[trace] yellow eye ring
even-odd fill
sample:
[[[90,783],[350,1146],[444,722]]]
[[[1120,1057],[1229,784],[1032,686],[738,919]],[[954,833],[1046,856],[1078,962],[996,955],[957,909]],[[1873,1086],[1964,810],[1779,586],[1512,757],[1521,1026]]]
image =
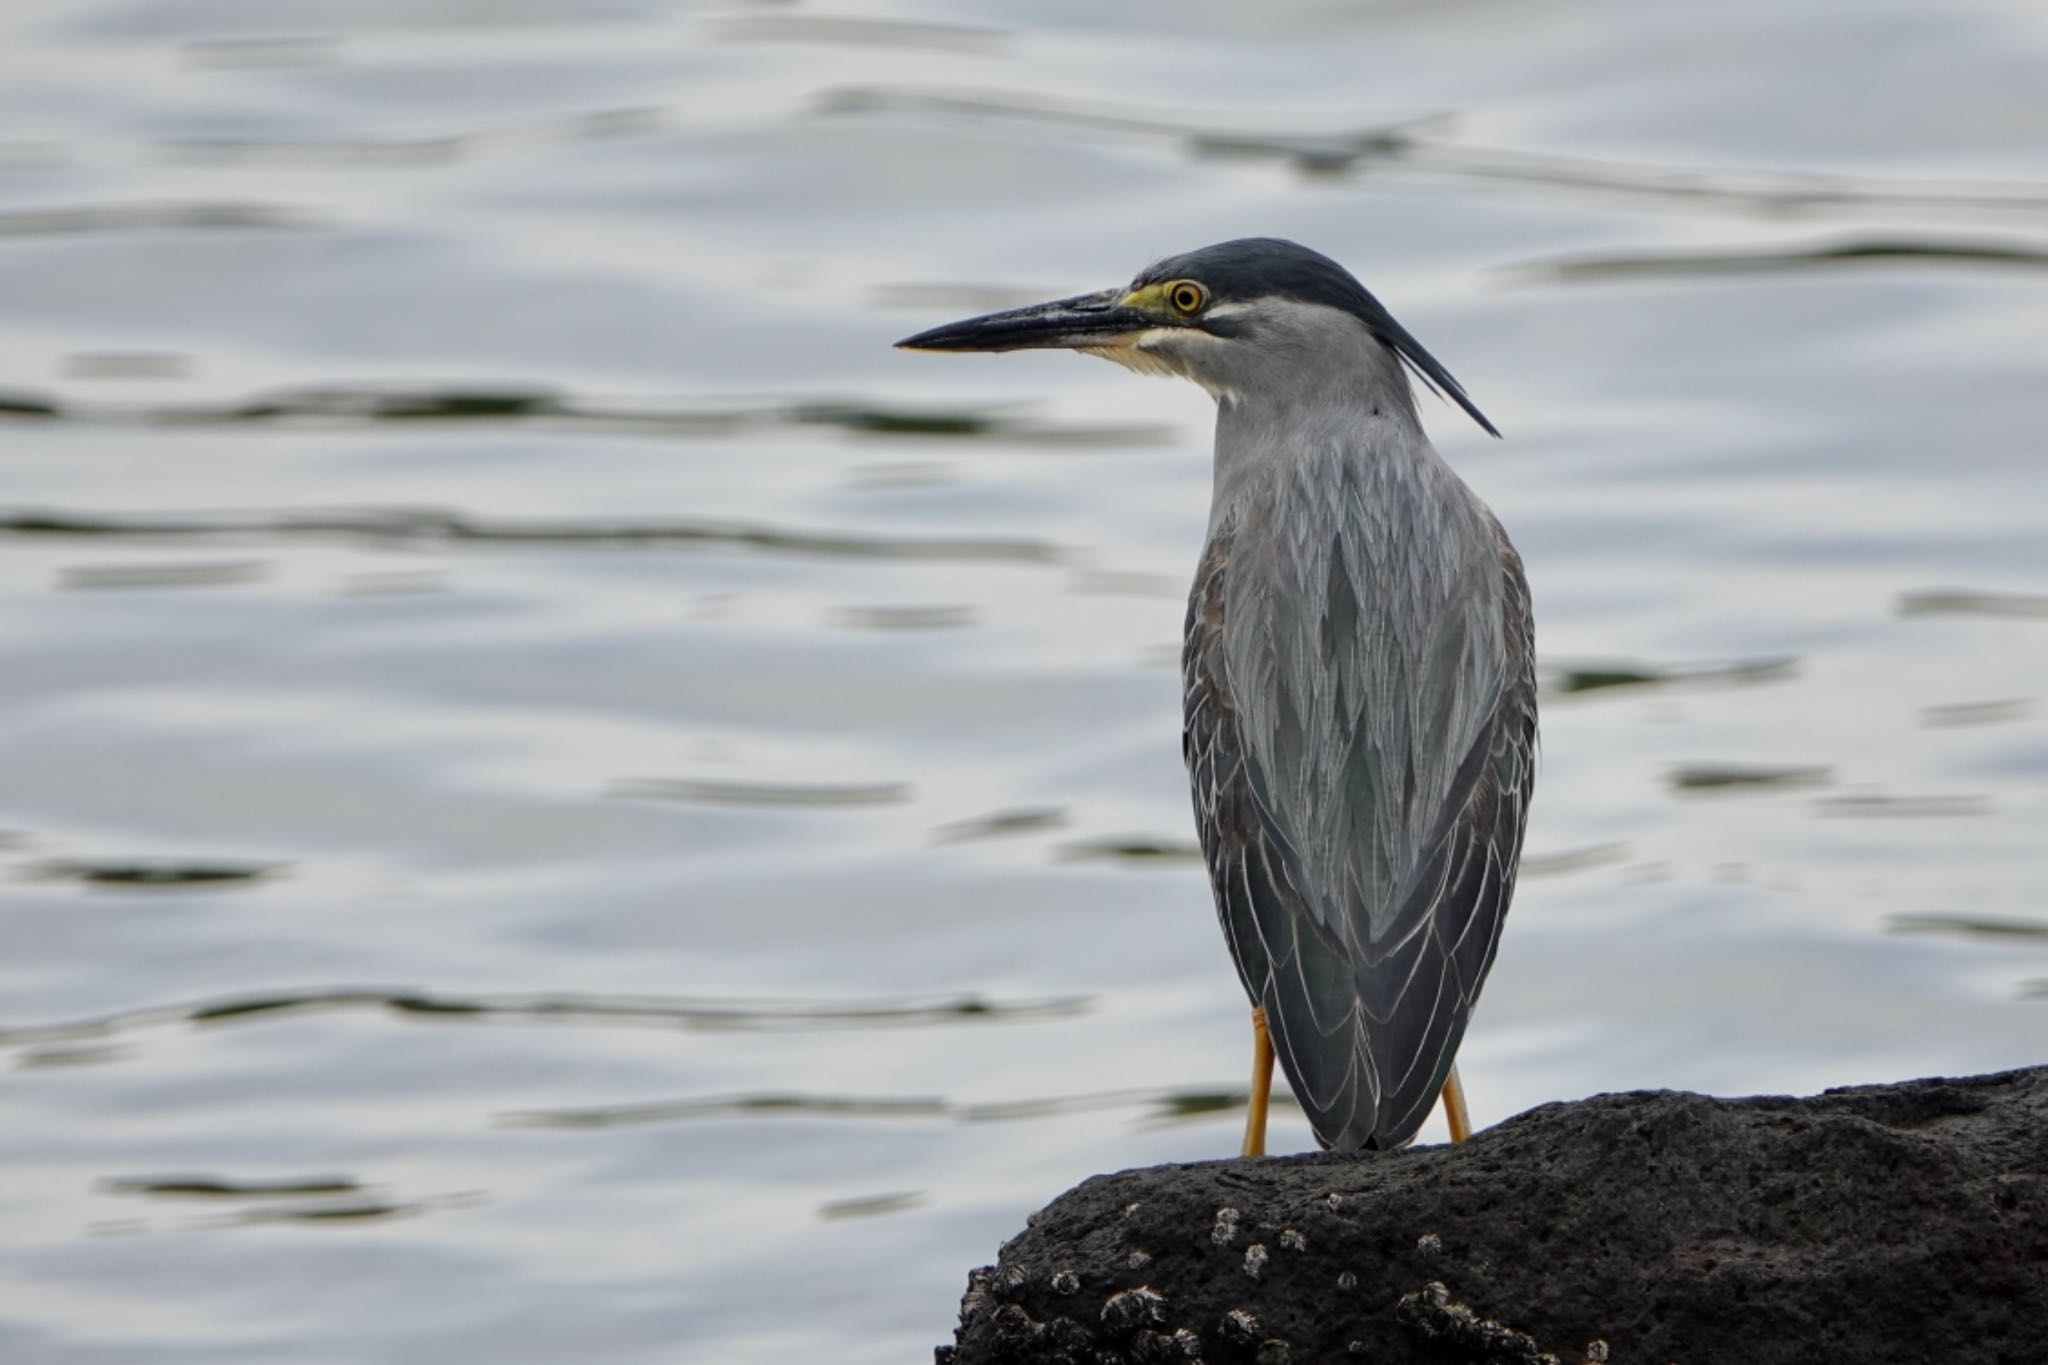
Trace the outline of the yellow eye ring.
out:
[[[1190,280],[1174,281],[1167,287],[1166,296],[1172,307],[1184,315],[1191,315],[1200,311],[1208,302],[1208,292],[1199,284]]]

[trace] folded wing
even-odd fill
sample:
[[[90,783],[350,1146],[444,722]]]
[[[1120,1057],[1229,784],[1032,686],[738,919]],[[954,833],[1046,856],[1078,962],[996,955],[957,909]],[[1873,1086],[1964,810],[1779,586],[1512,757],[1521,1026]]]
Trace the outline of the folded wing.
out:
[[[1249,996],[1265,1010],[1280,1061],[1321,1142],[1341,1150],[1394,1146],[1413,1138],[1442,1086],[1493,954],[1512,891],[1532,781],[1536,714],[1527,592],[1518,558],[1486,511],[1454,479],[1440,490],[1444,515],[1473,521],[1427,540],[1428,527],[1382,527],[1366,516],[1314,517],[1287,499],[1331,497],[1329,484],[1277,484],[1272,497],[1214,528],[1190,604],[1185,655],[1185,749],[1218,910]],[[1345,465],[1340,497],[1371,498],[1370,471]],[[1290,538],[1274,528],[1332,525],[1328,538]],[[1465,546],[1463,554],[1434,553],[1437,545]]]

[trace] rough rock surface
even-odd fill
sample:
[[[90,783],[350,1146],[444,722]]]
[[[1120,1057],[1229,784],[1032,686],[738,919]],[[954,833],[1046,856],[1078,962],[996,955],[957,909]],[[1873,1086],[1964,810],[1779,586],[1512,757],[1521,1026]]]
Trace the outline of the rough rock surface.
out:
[[[1649,1091],[1541,1107],[1475,1136],[1468,1144],[1348,1158],[1313,1156],[1151,1168],[1091,1179],[1057,1200],[969,1281],[954,1346],[938,1348],[940,1365],[1147,1365],[1151,1362],[1288,1365],[1346,1361],[1686,1365],[1931,1361],[2036,1365],[2048,1362],[2048,1066],[1984,1077],[1836,1090],[1814,1098],[1722,1099]]]

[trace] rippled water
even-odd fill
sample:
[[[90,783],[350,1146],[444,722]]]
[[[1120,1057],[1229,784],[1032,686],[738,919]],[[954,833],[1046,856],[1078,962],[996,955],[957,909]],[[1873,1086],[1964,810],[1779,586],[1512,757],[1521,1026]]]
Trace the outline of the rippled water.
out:
[[[1622,1086],[1780,1091],[2041,1061],[2048,1008],[2048,476],[2043,470],[2048,25],[2033,4],[1278,6],[689,6],[646,1],[18,0],[0,16],[0,850],[1,1352],[9,1362],[912,1360],[946,1334],[964,1274],[1054,1193],[1093,1171],[1232,1151],[1248,1038],[1191,839],[1178,747],[1177,631],[1208,492],[1206,399],[1068,356],[951,359],[894,353],[892,338],[969,310],[1117,282],[1156,255],[1251,231],[1295,236],[1349,261],[1474,392],[1507,440],[1429,406],[1439,444],[1508,522],[1530,565],[1550,695],[1527,878],[1463,1063],[1477,1118]],[[1307,1146],[1299,1116],[1281,1112],[1276,1146]]]

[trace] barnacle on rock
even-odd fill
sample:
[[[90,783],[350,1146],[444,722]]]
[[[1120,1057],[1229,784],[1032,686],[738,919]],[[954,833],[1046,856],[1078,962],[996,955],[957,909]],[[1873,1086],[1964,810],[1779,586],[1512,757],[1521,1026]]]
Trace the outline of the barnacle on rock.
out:
[[[1121,1339],[1129,1336],[1141,1328],[1161,1326],[1166,1322],[1166,1298],[1145,1285],[1114,1294],[1105,1302],[1101,1311],[1101,1320],[1105,1329],[1115,1338]]]
[[[1219,1323],[1219,1333],[1228,1340],[1243,1344],[1249,1344],[1258,1340],[1261,1328],[1258,1317],[1244,1308],[1233,1308],[1224,1313]]]
[[[1465,1304],[1452,1299],[1443,1282],[1431,1281],[1421,1289],[1402,1296],[1396,1306],[1396,1315],[1424,1340],[1458,1349],[1475,1362],[1497,1365],[1560,1365],[1555,1355],[1541,1350],[1533,1337],[1482,1316]]]
[[[1229,1246],[1237,1236],[1240,1213],[1235,1207],[1225,1206],[1217,1210],[1211,1232],[1211,1240],[1219,1245]]]

